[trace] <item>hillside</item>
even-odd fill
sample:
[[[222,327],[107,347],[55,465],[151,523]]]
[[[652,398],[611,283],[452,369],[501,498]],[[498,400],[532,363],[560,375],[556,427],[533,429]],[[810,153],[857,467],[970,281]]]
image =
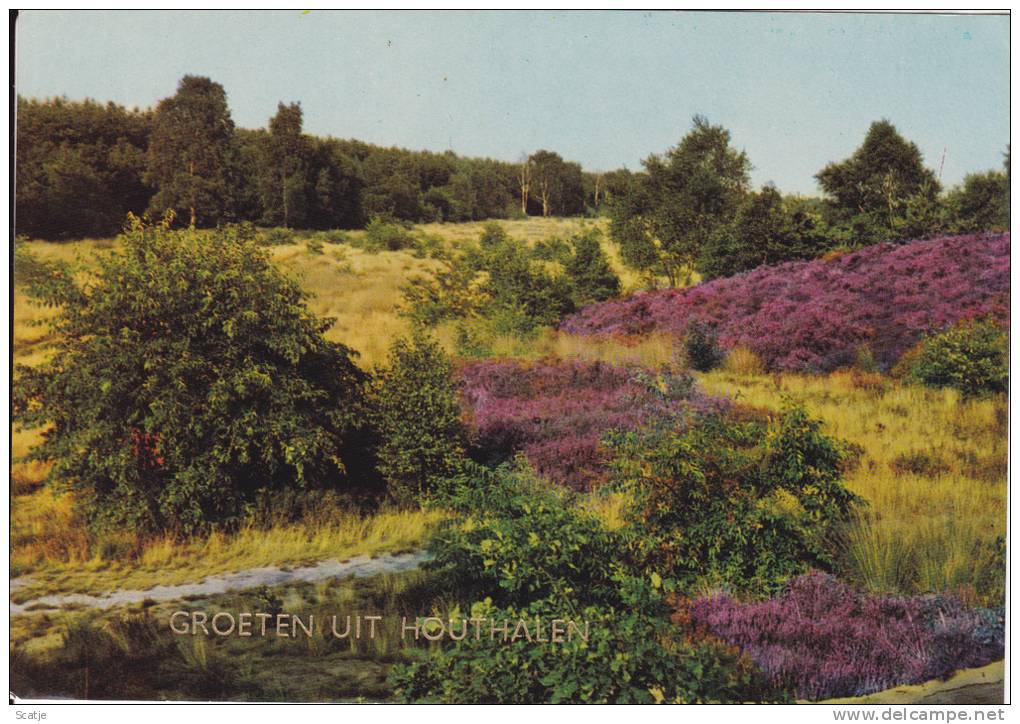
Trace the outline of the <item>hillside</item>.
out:
[[[1009,303],[1010,233],[971,235],[875,245],[833,259],[783,263],[687,288],[644,292],[584,308],[560,324],[561,332],[585,336],[627,336],[654,333],[683,333],[694,320],[710,324],[724,348],[745,347],[756,353],[771,370],[828,371],[854,362],[861,348],[869,348],[879,367],[888,368],[926,333],[962,319],[990,315],[1001,321],[1007,320]]]

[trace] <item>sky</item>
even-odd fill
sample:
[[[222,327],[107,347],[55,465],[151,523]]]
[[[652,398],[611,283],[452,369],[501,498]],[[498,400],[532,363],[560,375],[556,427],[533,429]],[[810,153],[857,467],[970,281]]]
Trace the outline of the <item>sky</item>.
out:
[[[23,97],[111,100],[129,107],[151,107],[174,92],[182,75],[205,75],[224,86],[235,124],[249,128],[265,127],[280,102],[301,101],[305,132],[380,144],[513,161],[540,148],[553,150],[589,170],[640,169],[642,159],[678,144],[697,113],[730,130],[733,144],[749,154],[755,186],[770,182],[786,193],[817,193],[814,176],[825,164],[847,158],[861,142],[871,122],[885,117],[920,148],[928,165],[937,171],[944,155],[942,183],[953,186],[967,173],[1000,167],[1009,138],[1009,18],[1003,16],[605,11],[290,11],[23,11],[16,24],[16,87]]]

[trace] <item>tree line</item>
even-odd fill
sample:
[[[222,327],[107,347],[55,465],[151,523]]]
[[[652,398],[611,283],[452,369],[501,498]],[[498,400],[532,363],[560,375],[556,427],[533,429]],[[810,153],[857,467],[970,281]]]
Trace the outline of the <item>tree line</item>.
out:
[[[358,141],[304,134],[301,103],[281,103],[265,129],[238,129],[232,120],[224,87],[206,77],[184,76],[175,93],[150,110],[129,110],[117,104],[85,101],[17,99],[16,232],[47,239],[109,234],[120,230],[127,212],[159,218],[170,208],[184,224],[206,227],[246,220],[260,225],[311,229],[360,228],[373,218],[406,222],[465,221],[533,215],[564,216],[596,213],[625,185],[630,172],[590,173],[552,151],[540,150],[514,163],[442,153],[381,147]]]
[[[611,234],[620,245],[623,262],[654,279],[665,279],[671,287],[688,283],[696,272],[704,279],[733,275],[762,265],[816,257],[831,250],[853,248],[882,241],[895,241],[1009,228],[1010,162],[1009,147],[1004,154],[1003,168],[967,175],[961,185],[944,191],[935,173],[925,166],[918,146],[904,138],[887,119],[873,122],[860,147],[846,160],[828,164],[815,175],[824,198],[785,196],[769,184],[755,192],[750,186],[751,163],[745,152],[734,147],[728,130],[696,115],[690,132],[664,154],[651,154],[612,208]]]
[[[549,150],[538,150],[515,163],[396,148],[305,134],[301,103],[281,103],[263,130],[235,128],[223,86],[205,77],[184,76],[175,93],[150,110],[129,110],[111,102],[17,99],[16,232],[47,239],[108,235],[119,230],[128,211],[160,218],[170,208],[183,223],[203,228],[244,220],[263,226],[310,229],[361,228],[373,219],[402,222],[465,221],[544,215],[608,214],[624,263],[670,285],[684,284],[696,272],[703,278],[725,276],[766,264],[817,256],[829,250],[891,240],[1009,228],[1009,149],[1002,168],[968,175],[957,188],[943,189],[936,174],[925,166],[919,149],[885,119],[872,124],[861,146],[847,159],[829,164],[815,174],[824,198],[783,195],[769,184],[755,192],[750,185],[750,161],[724,128],[697,116],[689,133],[664,154],[651,154],[636,174],[624,169],[595,174]]]

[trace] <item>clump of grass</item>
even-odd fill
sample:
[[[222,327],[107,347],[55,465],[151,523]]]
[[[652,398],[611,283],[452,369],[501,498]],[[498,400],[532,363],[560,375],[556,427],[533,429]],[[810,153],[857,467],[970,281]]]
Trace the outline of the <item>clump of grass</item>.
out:
[[[933,479],[949,471],[951,466],[935,451],[915,450],[899,454],[889,463],[891,469],[898,475],[913,475]]]
[[[728,373],[736,375],[760,375],[764,373],[764,365],[760,357],[749,349],[743,346],[737,346],[730,350],[727,354],[723,363],[723,367]]]
[[[786,396],[804,404],[810,413],[824,421],[826,433],[859,445],[864,452],[857,466],[847,472],[847,487],[870,502],[860,521],[847,532],[846,576],[872,590],[907,594],[971,587],[984,599],[992,598],[1003,584],[1006,569],[985,553],[1005,531],[1006,516],[1007,402],[1004,396],[968,400],[952,389],[931,390],[885,378],[882,385],[862,386],[849,369],[825,375],[738,375],[720,370],[699,376],[706,393],[736,397],[738,402],[760,408],[780,409]],[[922,462],[916,452],[923,451],[930,459]]]

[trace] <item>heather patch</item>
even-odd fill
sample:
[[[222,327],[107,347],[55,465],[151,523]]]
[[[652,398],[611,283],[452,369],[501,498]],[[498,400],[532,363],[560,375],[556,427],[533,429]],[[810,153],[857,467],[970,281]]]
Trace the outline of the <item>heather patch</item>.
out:
[[[600,443],[609,430],[630,430],[654,421],[673,421],[681,424],[700,413],[722,410],[728,403],[698,391],[689,375],[664,372],[656,375],[598,362],[568,361],[544,361],[528,364],[505,360],[488,360],[464,365],[462,398],[470,420],[474,445],[486,459],[499,460],[521,451],[540,475],[578,490],[592,489],[606,478],[606,465]]]
[[[852,364],[866,345],[878,367],[887,368],[929,332],[943,329],[963,319],[988,316],[999,321],[1009,320],[1009,233],[946,237],[900,244],[877,244],[834,259],[778,264],[688,288],[639,293],[620,300],[591,305],[563,321],[560,330],[577,335],[632,335],[660,332],[682,335],[694,321],[713,329],[721,346],[727,349],[743,347],[755,353],[770,370],[825,371]]]
[[[1004,657],[1004,626],[1002,609],[968,609],[957,597],[946,595],[891,597],[863,594],[825,574],[813,573],[794,579],[782,594],[769,600],[743,603],[723,594],[691,601],[679,617],[738,647],[777,682],[793,691],[798,698],[811,699],[863,695],[901,684],[915,684],[948,676],[957,669],[981,666]]]

